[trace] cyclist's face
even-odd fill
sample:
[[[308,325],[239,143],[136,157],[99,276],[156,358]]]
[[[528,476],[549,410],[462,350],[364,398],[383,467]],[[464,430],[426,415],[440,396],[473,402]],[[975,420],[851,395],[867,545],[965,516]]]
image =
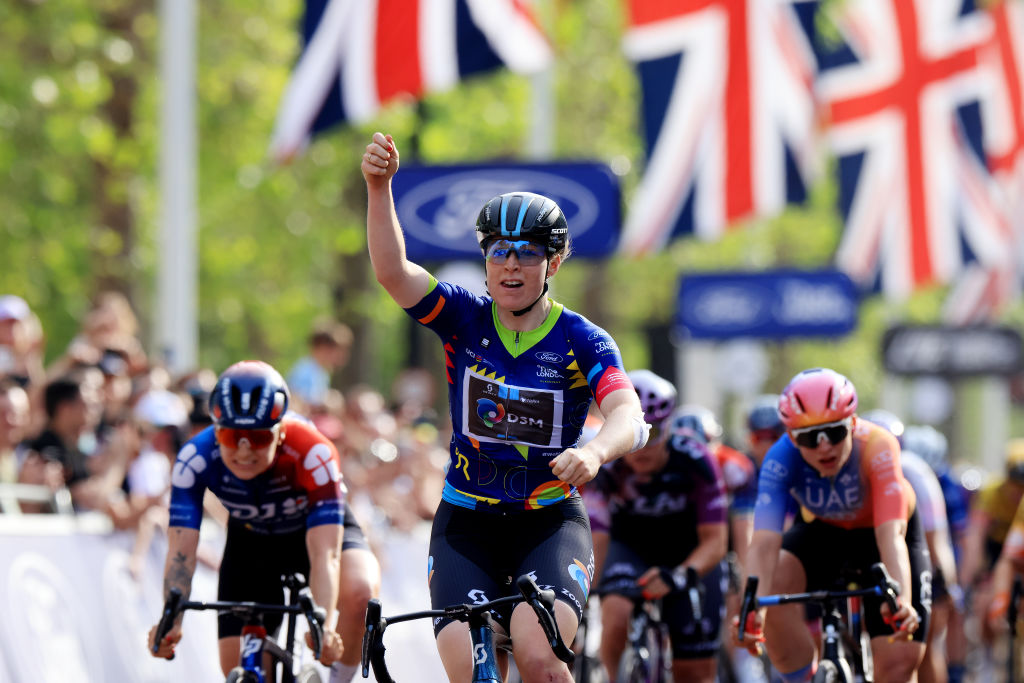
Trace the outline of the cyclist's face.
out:
[[[651,438],[643,448],[631,452],[623,456],[627,464],[636,473],[642,475],[654,474],[664,468],[668,461],[669,455],[666,445],[668,440],[652,433]]]
[[[558,268],[561,259],[557,255],[548,259],[542,247],[530,244],[524,241],[494,240],[488,246],[486,258],[486,280],[488,290],[498,305],[509,310],[518,310],[531,304],[539,297],[546,277],[553,275]],[[533,255],[538,252],[546,257],[539,261]],[[525,254],[520,259],[520,250],[525,250],[529,255]]]
[[[817,439],[817,448],[809,448],[798,443],[791,430],[790,437],[797,446],[804,460],[816,470],[822,476],[835,476],[849,459],[853,446],[853,429],[855,425],[855,418],[851,418],[846,435],[836,443],[831,443],[830,439],[823,435]]]
[[[272,440],[267,445],[254,445],[252,440],[246,438],[218,439],[222,461],[231,473],[240,479],[247,480],[252,479],[269,469],[273,463],[278,445],[284,440],[284,428],[278,423],[272,428],[273,436]]]

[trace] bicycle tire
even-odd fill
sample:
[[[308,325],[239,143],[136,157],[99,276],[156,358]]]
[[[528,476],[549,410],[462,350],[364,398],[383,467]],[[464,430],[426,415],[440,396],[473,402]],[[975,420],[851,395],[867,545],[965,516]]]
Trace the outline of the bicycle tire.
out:
[[[628,646],[621,657],[616,678],[616,683],[651,683],[648,674],[649,672],[650,662],[646,654],[639,654],[636,650]]]
[[[322,683],[322,679],[319,674],[316,668],[313,664],[306,664],[295,678],[295,683]]]
[[[822,660],[819,664],[812,679],[812,683],[840,683],[840,675],[839,670],[835,663],[829,660]]]
[[[224,683],[258,683],[258,678],[253,672],[247,671],[241,667],[234,667],[229,673]]]

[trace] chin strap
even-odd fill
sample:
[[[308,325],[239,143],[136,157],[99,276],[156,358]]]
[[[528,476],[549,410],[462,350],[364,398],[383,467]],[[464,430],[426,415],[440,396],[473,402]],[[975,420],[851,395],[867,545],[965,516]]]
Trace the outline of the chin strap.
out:
[[[541,293],[534,302],[527,306],[521,309],[512,312],[513,315],[517,317],[521,316],[527,313],[544,297],[548,290],[548,283],[546,279]]]

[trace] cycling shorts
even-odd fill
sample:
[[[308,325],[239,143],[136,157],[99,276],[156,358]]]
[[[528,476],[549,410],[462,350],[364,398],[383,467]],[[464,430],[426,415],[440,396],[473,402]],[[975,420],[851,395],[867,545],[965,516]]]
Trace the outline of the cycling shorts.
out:
[[[720,637],[721,625],[725,609],[723,595],[728,586],[728,575],[723,566],[724,561],[702,578],[704,588],[703,617],[700,629],[693,616],[693,612],[686,592],[674,591],[662,599],[661,614],[662,621],[668,626],[672,645],[673,659],[701,659],[715,657],[721,645]],[[613,539],[610,543],[599,588],[600,593],[628,592],[636,587],[636,580],[651,567],[633,549]]]
[[[274,535],[254,533],[238,523],[229,522],[226,542],[218,580],[218,601],[248,601],[272,604],[284,604],[284,592],[280,576],[298,572],[308,579],[310,568],[305,529],[286,534]],[[346,503],[344,513],[343,551],[354,548],[369,550],[364,532]],[[218,638],[241,636],[243,621],[229,613],[219,613],[218,618]],[[262,619],[269,634],[275,635],[283,620],[281,614],[267,614]]]
[[[807,523],[799,515],[793,525],[784,535],[782,547],[797,557],[805,571],[808,591],[844,589],[847,583],[854,580],[863,585],[871,583],[870,566],[881,561],[873,528],[844,529],[817,519]],[[910,558],[911,602],[920,619],[920,626],[913,636],[913,641],[924,642],[927,635],[932,601],[932,569],[925,539],[916,510],[907,523],[906,542]],[[891,634],[895,631],[883,622],[880,612],[881,597],[867,596],[863,600],[865,625],[871,637]],[[906,592],[905,586],[901,594],[905,600]]]
[[[520,575],[531,574],[542,589],[553,589],[556,597],[570,606],[579,620],[589,592],[594,562],[592,536],[587,514],[578,493],[560,502],[537,510],[496,512],[465,508],[442,501],[435,514],[429,547],[428,582],[433,610],[464,603],[476,604],[518,593],[514,583]],[[508,632],[512,608],[496,610],[495,621]],[[435,636],[452,620],[438,617],[434,622]]]

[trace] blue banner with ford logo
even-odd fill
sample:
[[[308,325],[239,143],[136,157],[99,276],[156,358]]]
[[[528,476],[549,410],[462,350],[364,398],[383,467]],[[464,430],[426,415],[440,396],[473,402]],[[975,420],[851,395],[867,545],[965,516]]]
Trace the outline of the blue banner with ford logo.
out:
[[[598,259],[610,255],[617,247],[620,229],[620,190],[617,177],[605,164],[584,162],[560,162],[531,164],[492,164],[437,166],[403,166],[392,181],[397,214],[405,233],[407,254],[412,261],[437,261],[461,259],[479,260],[482,255],[475,236],[475,223],[480,210],[489,199],[498,194],[515,191],[530,191],[550,197],[558,203],[567,218],[574,256]]]
[[[690,338],[709,339],[727,339],[739,337],[778,339],[799,337],[840,336],[856,328],[859,298],[855,285],[843,272],[831,271],[777,270],[757,273],[732,273],[698,274],[684,276],[680,283],[676,323]]]

